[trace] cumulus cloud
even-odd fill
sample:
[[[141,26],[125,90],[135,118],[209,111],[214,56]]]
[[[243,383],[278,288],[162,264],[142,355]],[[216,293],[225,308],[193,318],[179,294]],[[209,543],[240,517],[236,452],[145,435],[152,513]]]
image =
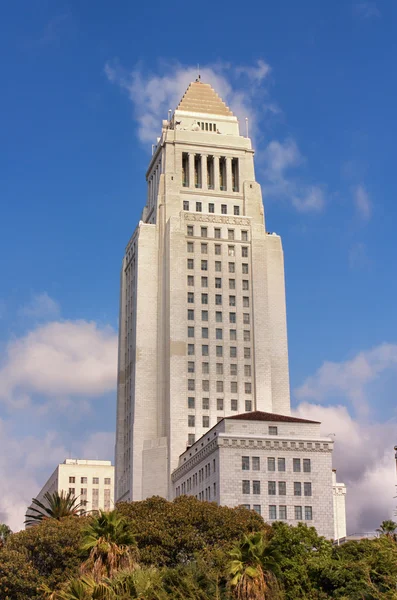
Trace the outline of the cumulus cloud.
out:
[[[333,362],[327,361],[295,391],[298,399],[309,399],[318,402],[323,402],[333,398],[342,396],[351,403],[359,415],[368,415],[370,400],[367,393],[367,386],[387,370],[392,369],[396,372],[397,366],[397,344],[384,343],[369,350],[361,352],[351,359],[344,362]]]
[[[301,153],[295,140],[291,138],[287,138],[283,143],[277,140],[270,141],[261,157],[261,164],[264,165],[264,172],[265,180],[263,186],[264,194],[271,198],[280,198],[291,203],[294,208],[300,212],[321,212],[325,206],[325,195],[324,191],[320,185],[310,185],[301,182],[298,178],[291,175],[290,170],[296,168],[305,163],[305,158]]]
[[[111,327],[99,328],[96,323],[84,321],[57,321],[40,325],[23,336],[10,341],[6,347],[3,360],[0,364],[0,401],[12,408],[25,407],[30,403],[32,397],[37,394],[41,397],[54,398],[62,402],[75,395],[90,397],[103,394],[115,388],[117,363],[117,335]]]
[[[364,422],[352,418],[345,406],[324,406],[302,402],[293,413],[299,416],[320,421],[323,435],[335,434],[334,465],[337,469],[337,479],[347,484],[347,524],[349,533],[361,533],[375,530],[384,519],[392,518],[395,507],[395,467],[393,446],[397,441],[395,422],[382,423]]]
[[[356,186],[353,190],[353,195],[355,207],[358,214],[363,220],[367,221],[371,218],[372,208],[371,203],[368,192],[362,184]]]
[[[105,73],[109,81],[118,85],[127,92],[133,105],[134,117],[138,125],[138,137],[142,143],[153,143],[159,133],[162,119],[167,118],[169,108],[173,111],[179,103],[189,84],[197,79],[198,71],[197,66],[184,66],[177,62],[161,64],[162,75],[151,73],[138,64],[131,71],[127,71],[115,62],[108,62],[105,66]],[[256,129],[255,125],[259,115],[268,111],[278,112],[277,106],[268,100],[266,90],[262,87],[271,70],[269,65],[262,60],[258,60],[255,64],[244,66],[234,66],[221,62],[200,68],[201,80],[212,85],[221,98],[227,103],[242,124],[247,116],[252,124],[251,131],[255,133]]]
[[[50,319],[58,317],[60,313],[60,307],[58,303],[47,294],[47,291],[33,296],[29,303],[19,309],[19,315],[39,320]]]

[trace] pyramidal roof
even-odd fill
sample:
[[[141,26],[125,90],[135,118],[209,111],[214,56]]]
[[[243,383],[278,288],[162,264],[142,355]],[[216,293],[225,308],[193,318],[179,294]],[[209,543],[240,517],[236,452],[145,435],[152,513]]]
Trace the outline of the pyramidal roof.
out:
[[[176,109],[182,111],[200,113],[206,113],[214,115],[218,115],[232,117],[234,116],[230,109],[217,94],[210,84],[203,83],[198,79],[190,84]]]

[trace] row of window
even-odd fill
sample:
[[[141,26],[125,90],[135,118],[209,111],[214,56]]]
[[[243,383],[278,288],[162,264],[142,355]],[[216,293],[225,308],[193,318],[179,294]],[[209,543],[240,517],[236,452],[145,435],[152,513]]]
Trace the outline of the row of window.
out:
[[[226,157],[202,156],[199,154],[193,154],[193,172],[191,172],[191,167],[188,153],[182,153],[182,183],[183,187],[189,187],[202,188],[203,178],[205,177],[204,164],[206,169],[206,182],[208,189],[215,189],[215,170],[218,170],[219,182],[219,189],[223,191],[227,190],[227,162]],[[239,177],[238,173],[239,169],[237,158],[232,158],[230,162],[231,170],[231,183],[233,192],[238,192],[239,188]],[[205,125],[212,125],[207,123]]]
[[[200,201],[196,201],[195,208],[196,212],[203,212],[203,203]],[[207,213],[215,213],[215,203],[208,203],[208,208]],[[233,215],[238,216],[240,215],[240,206],[234,204],[233,209]],[[183,202],[183,211],[190,211],[190,205],[189,201],[185,200]],[[228,214],[228,206],[225,204],[221,204],[221,214]]]
[[[187,326],[187,338],[194,338],[196,330],[200,329],[193,326]],[[201,339],[209,339],[209,327],[201,327]],[[223,328],[215,328],[215,340],[223,340]],[[237,329],[229,329],[229,338],[232,342],[237,340]],[[243,330],[243,341],[247,342],[251,341],[251,334],[250,330]]]
[[[201,254],[208,254],[208,243],[200,243],[200,248]],[[214,254],[218,256],[222,254],[222,246],[219,244],[214,244]],[[187,253],[194,253],[194,242],[187,242]],[[221,272],[222,268],[222,264],[221,261],[215,261],[215,271]],[[229,262],[229,266],[228,268],[230,273],[235,273],[235,262]],[[242,270],[243,274],[248,274],[248,263],[242,263]],[[230,248],[234,248],[235,253],[235,246],[230,246]],[[228,256],[236,256],[232,254]],[[233,250],[230,251],[233,252]]]
[[[286,459],[281,457],[277,459],[277,463],[275,457],[267,457],[267,470],[271,472],[276,471],[276,463],[278,472],[286,472]],[[311,471],[311,459],[292,458],[293,470],[294,473],[301,472],[303,465],[303,472],[310,473]],[[242,456],[242,470],[253,470],[260,471],[260,457],[256,457]],[[278,435],[278,428],[274,426],[269,426],[268,431],[269,435]]]
[[[202,428],[210,428],[210,415],[202,415]],[[188,415],[188,427],[196,427],[196,420],[195,415]],[[252,400],[245,400],[245,412],[252,412]],[[231,410],[237,411],[238,402],[236,398],[231,401]],[[195,441],[195,437],[194,434],[188,434],[189,438],[188,445],[192,445]],[[219,416],[215,419],[217,423],[222,420],[223,416]],[[222,408],[218,410],[223,410]]]
[[[93,477],[92,480],[92,484],[94,485],[98,485],[99,483],[99,477]],[[86,477],[81,477],[80,479],[80,483],[83,484],[87,484],[88,482],[88,478]],[[75,483],[76,481],[76,477],[70,475],[69,479],[69,483]],[[104,484],[106,485],[110,485],[111,483],[111,478],[104,478]]]
[[[214,277],[214,285],[217,290],[222,288],[222,277]],[[187,284],[189,287],[195,285],[194,275],[187,275]],[[249,290],[249,279],[242,279],[242,290],[244,291]],[[201,276],[201,287],[208,287],[208,276]],[[229,279],[229,289],[236,290],[236,281],[233,277],[233,279]],[[193,260],[189,265],[189,258],[188,260],[188,269],[194,269]],[[207,261],[201,261],[203,262],[207,263]],[[207,268],[203,269],[201,270],[207,270]]]
[[[220,393],[224,393],[224,384],[223,380],[216,380],[216,392]],[[201,387],[202,391],[209,391],[210,387],[210,380],[202,380]],[[251,382],[244,382],[244,391],[247,395],[252,393],[252,386]],[[192,390],[192,391],[196,389],[196,384],[194,379],[188,379],[188,390]],[[237,382],[230,382],[230,393],[237,393]]]
[[[204,374],[210,374],[210,366],[209,362],[201,362],[201,372]],[[215,363],[215,370],[217,375],[224,375],[224,363]],[[237,364],[233,363],[229,365],[230,369],[230,376],[237,376],[238,372],[237,371]],[[251,365],[244,365],[244,377],[251,377],[252,370],[251,369]],[[195,373],[195,361],[188,361],[188,373]]]
[[[202,398],[202,410],[210,410],[210,398]],[[238,399],[230,399],[230,411],[238,411]],[[196,409],[196,399],[193,397],[188,397],[188,409]],[[224,398],[217,398],[216,400],[217,410],[224,410]],[[252,401],[247,400],[250,404]]]
[[[223,346],[219,346],[217,345],[215,349],[216,357],[221,359],[224,355],[223,350]],[[187,353],[189,357],[195,355],[195,344],[188,344],[187,349]],[[201,356],[209,356],[209,345],[201,345]],[[233,346],[230,346],[230,358],[237,358],[237,347]],[[244,351],[244,359],[251,359],[251,349],[245,346]]]
[[[176,489],[176,496],[183,495],[190,491],[205,481],[209,476],[210,478],[211,472],[215,474],[216,468],[216,459],[213,459],[212,464],[212,472],[211,469],[211,464],[210,462],[200,469],[179,486]],[[214,496],[216,492],[216,484],[214,484]]]
[[[261,494],[261,482],[258,480],[242,480],[242,494],[251,494],[256,495]],[[287,491],[287,483],[284,481],[268,481],[268,495],[277,495],[277,484],[278,486],[278,495],[286,495]],[[306,498],[312,496],[312,486],[311,482],[303,482],[303,494]],[[302,482],[294,482],[294,496],[302,496]]]
[[[187,321],[195,321],[195,315],[194,308],[187,308]],[[223,323],[223,315],[222,311],[215,311],[215,323]],[[250,313],[243,313],[243,325],[250,325]],[[236,323],[237,316],[235,312],[229,312],[229,323]],[[208,321],[208,310],[201,310],[201,321]]]
[[[250,300],[248,296],[242,296],[242,304],[244,308],[250,308]],[[222,294],[215,294],[215,305],[220,306],[223,304]],[[195,302],[194,292],[187,292],[187,302],[191,304]],[[201,303],[204,305],[208,305],[208,293],[201,293]],[[229,306],[236,306],[236,295],[229,295]]]
[[[222,239],[222,229],[218,227],[214,227],[213,232],[213,236],[208,236],[208,226],[200,226],[200,236],[203,238],[212,237],[215,239]],[[195,235],[195,225],[187,225],[187,236],[191,237]],[[235,229],[228,229],[228,240],[235,240]],[[248,241],[248,230],[241,230],[241,241]],[[234,248],[234,246],[228,246]],[[248,253],[248,247],[247,250]]]
[[[269,505],[269,520],[287,520],[288,518],[287,505]],[[294,519],[298,521],[302,521],[304,515],[304,520],[308,521],[313,519],[313,511],[311,506],[294,506]],[[252,509],[259,514],[261,514],[261,505],[253,504]],[[251,511],[251,505],[249,504],[244,504],[243,507]]]

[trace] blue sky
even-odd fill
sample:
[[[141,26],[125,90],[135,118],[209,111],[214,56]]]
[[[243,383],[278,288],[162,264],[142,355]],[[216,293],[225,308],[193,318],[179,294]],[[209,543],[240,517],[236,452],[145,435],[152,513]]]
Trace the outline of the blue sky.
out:
[[[336,465],[349,487],[350,529],[372,529],[391,514],[393,503],[393,446],[397,441],[395,400],[397,353],[395,309],[396,208],[395,145],[397,130],[395,111],[397,87],[395,29],[397,5],[393,0],[320,2],[313,0],[245,4],[202,2],[198,5],[129,2],[15,1],[0,8],[0,48],[2,60],[0,193],[2,216],[0,223],[0,452],[0,475],[10,483],[0,503],[0,518],[18,528],[27,502],[60,459],[82,453],[109,458],[112,452],[115,411],[115,378],[119,272],[123,250],[139,218],[145,199],[145,171],[156,132],[200,65],[203,80],[210,81],[240,118],[248,117],[255,144],[257,179],[262,183],[268,230],[282,234],[285,256],[292,402],[297,412],[322,419],[325,433],[336,433]]]

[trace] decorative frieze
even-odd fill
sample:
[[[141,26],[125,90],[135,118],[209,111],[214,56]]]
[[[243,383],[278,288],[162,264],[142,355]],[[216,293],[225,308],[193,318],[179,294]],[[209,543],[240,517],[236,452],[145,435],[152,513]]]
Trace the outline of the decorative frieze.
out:
[[[195,213],[184,212],[183,214],[185,221],[193,221],[198,222],[213,223],[217,224],[220,223],[228,225],[236,225],[249,226],[251,222],[250,218],[233,216],[214,215]]]

